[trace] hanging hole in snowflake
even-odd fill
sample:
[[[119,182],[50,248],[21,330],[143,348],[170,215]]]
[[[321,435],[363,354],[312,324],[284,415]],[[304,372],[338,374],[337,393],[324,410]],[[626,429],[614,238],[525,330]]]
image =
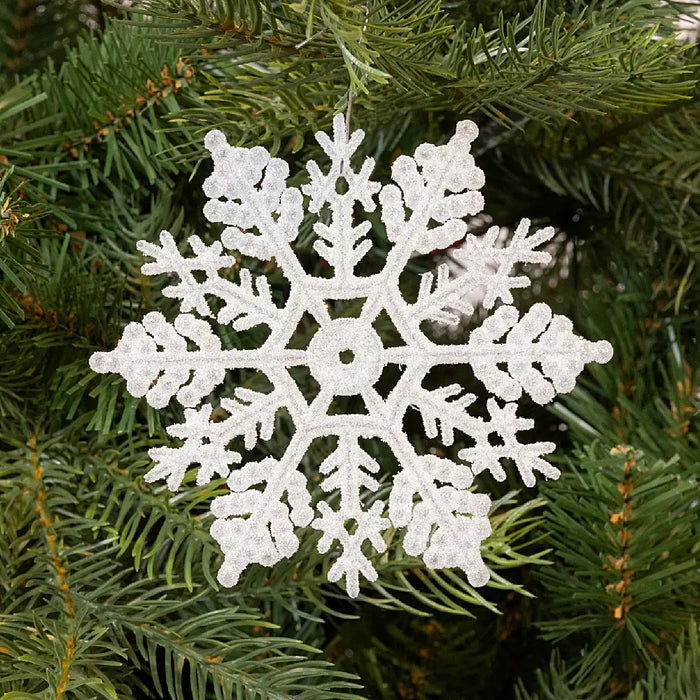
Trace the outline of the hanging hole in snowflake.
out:
[[[335,183],[335,189],[336,193],[341,195],[346,193],[348,189],[348,182],[344,176],[340,175],[337,179]]]
[[[349,518],[344,521],[344,527],[347,532],[352,535],[358,527],[358,522],[353,518]]]
[[[205,270],[194,269],[190,271],[192,276],[199,285],[207,281],[208,276]]]
[[[339,357],[340,361],[344,364],[349,365],[347,364],[352,364],[355,358],[354,352],[350,349],[347,349],[340,352]]]

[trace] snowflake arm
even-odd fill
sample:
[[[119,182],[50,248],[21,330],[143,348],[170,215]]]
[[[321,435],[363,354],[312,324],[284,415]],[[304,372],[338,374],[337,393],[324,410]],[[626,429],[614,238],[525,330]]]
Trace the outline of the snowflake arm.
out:
[[[127,379],[127,391],[134,396],[146,396],[148,403],[155,408],[163,408],[174,395],[183,406],[194,406],[224,380],[225,364],[220,362],[207,362],[207,358],[217,358],[222,352],[221,343],[207,322],[188,314],[179,315],[173,324],[168,323],[160,312],[151,312],[145,316],[142,323],[129,323],[116,349],[108,353],[94,353],[90,359],[90,365],[96,372],[117,372]],[[191,352],[187,350],[187,338],[199,345],[199,351]]]
[[[560,472],[543,459],[542,455],[552,452],[556,447],[552,442],[520,443],[516,433],[534,428],[534,421],[516,416],[517,404],[510,403],[501,408],[493,398],[487,404],[491,421],[470,415],[465,409],[477,398],[472,394],[459,395],[464,391],[460,385],[454,384],[429,391],[419,386],[408,390],[410,404],[415,406],[422,416],[426,436],[433,439],[438,437],[438,422],[440,426],[440,438],[443,445],[450,446],[454,443],[454,431],[457,430],[476,443],[474,447],[462,449],[458,454],[461,459],[469,464],[474,475],[486,470],[500,482],[507,476],[499,460],[511,457],[526,486],[535,486],[534,470],[549,478],[557,478]],[[497,436],[500,444],[492,445],[489,439],[490,434]]]
[[[211,200],[204,206],[204,214],[209,221],[224,223],[227,227],[222,234],[222,241],[227,248],[239,250],[243,254],[264,260],[289,250],[289,243],[295,239],[303,216],[302,195],[298,189],[287,187],[285,182],[290,170],[285,161],[270,156],[266,149],[259,147],[250,149],[230,146],[221,131],[213,130],[205,137],[205,145],[212,155],[214,170],[204,183],[204,192]],[[257,229],[257,236],[250,229]]]
[[[227,225],[220,237],[224,247],[264,261],[274,257],[283,274],[299,292],[309,283],[309,279],[289,244],[296,239],[304,214],[302,193],[299,189],[287,187],[286,181],[290,168],[284,160],[272,157],[263,147],[245,148],[230,146],[221,132],[215,129],[207,134],[205,145],[212,154],[214,170],[204,183],[204,192],[210,198],[203,210],[208,221]],[[327,310],[320,300],[313,298],[313,312],[319,318],[327,317]],[[263,298],[266,294],[261,287],[258,292]]]
[[[351,159],[364,137],[363,130],[355,131],[348,140],[346,133],[344,118],[339,114],[333,119],[334,139],[330,139],[324,134],[319,135],[318,142],[332,161],[328,173],[323,174],[316,161],[309,161],[307,168],[311,181],[302,187],[302,191],[309,196],[309,212],[319,213],[326,204],[330,209],[330,223],[318,221],[314,225],[314,231],[319,238],[314,244],[314,248],[335,270],[336,278],[346,280],[351,277],[354,267],[372,247],[371,241],[365,237],[372,225],[367,220],[353,227],[353,209],[356,201],[368,212],[374,211],[376,206],[373,197],[380,189],[380,184],[369,180],[375,164],[372,158],[365,159],[358,173],[351,167]],[[337,191],[337,184],[340,178],[344,179],[348,189],[342,193]]]
[[[492,532],[488,517],[491,501],[486,494],[474,494],[467,490],[472,481],[472,473],[468,468],[431,455],[418,456],[404,438],[401,444],[393,443],[394,451],[401,456],[402,471],[395,477],[389,501],[389,516],[396,527],[405,526],[404,549],[408,555],[421,556],[430,568],[444,568],[459,567],[466,573],[469,583],[474,586],[484,585],[489,580],[489,573],[481,557],[480,544]],[[414,504],[415,495],[420,499]]]
[[[489,399],[487,406],[491,418],[489,422],[479,419],[477,424],[469,434],[476,444],[472,447],[459,450],[458,457],[468,463],[474,475],[486,470],[498,481],[505,480],[506,474],[501,463],[501,459],[512,459],[525,485],[531,487],[535,485],[534,471],[540,472],[547,478],[556,479],[560,474],[559,470],[543,459],[541,455],[553,452],[556,446],[553,442],[540,442],[524,444],[518,441],[517,432],[534,428],[534,420],[516,416],[517,404],[509,403],[501,408],[495,399]],[[491,444],[489,437],[492,433],[499,438],[500,444]]]
[[[524,218],[518,225],[514,234],[506,246],[498,247],[497,242],[500,232],[499,226],[490,227],[485,235],[480,237],[469,234],[466,238],[463,246],[453,253],[454,258],[465,268],[457,279],[463,281],[464,293],[483,286],[485,292],[482,304],[485,309],[490,310],[498,299],[509,305],[513,302],[512,289],[529,287],[530,279],[525,276],[510,276],[515,264],[524,263],[548,264],[551,260],[551,255],[547,252],[534,249],[548,241],[555,235],[554,227],[545,227],[528,236],[530,221]]]
[[[337,541],[343,550],[329,571],[329,580],[336,581],[345,576],[347,593],[354,598],[359,594],[359,574],[372,581],[377,580],[377,573],[372,564],[361,548],[365,541],[369,541],[377,552],[385,552],[386,546],[381,533],[391,525],[390,521],[382,516],[386,505],[381,501],[375,501],[369,509],[363,507],[361,496],[363,489],[373,492],[379,487],[378,481],[372,475],[380,470],[379,464],[358,445],[358,437],[345,433],[340,436],[338,446],[334,452],[321,463],[319,470],[321,474],[328,475],[321,484],[322,489],[327,492],[338,490],[340,494],[339,508],[334,511],[328,503],[319,503],[320,515],[310,525],[323,533],[317,549],[323,554]],[[354,523],[354,528],[348,528],[348,523]]]
[[[222,382],[227,370],[243,368],[260,369],[273,365],[293,366],[306,363],[306,353],[302,350],[284,350],[262,353],[255,350],[222,350],[220,339],[213,333],[208,322],[183,313],[170,325],[159,312],[151,312],[144,317],[143,322],[128,324],[118,345],[113,351],[92,354],[89,365],[97,372],[117,372],[127,379],[127,390],[135,397],[145,396],[149,404],[155,408],[163,408],[174,396],[182,406],[194,407],[217,386]],[[199,350],[188,351],[186,338],[199,345]]]
[[[533,250],[550,239],[556,234],[552,227],[541,229],[528,236],[530,221],[524,218],[518,226],[513,237],[505,247],[498,247],[499,227],[493,226],[482,236],[467,235],[463,245],[452,254],[462,269],[451,277],[448,265],[443,263],[437,267],[437,276],[430,272],[423,274],[416,303],[411,307],[414,318],[420,321],[428,319],[443,325],[456,323],[460,319],[456,312],[469,316],[475,310],[468,300],[469,293],[477,289],[483,289],[482,306],[489,311],[499,299],[509,305],[513,302],[511,289],[528,287],[531,281],[525,276],[510,276],[513,269],[518,263],[548,263],[551,259],[549,252]]]
[[[206,404],[199,409],[185,409],[185,422],[167,427],[167,434],[183,440],[183,446],[174,448],[165,446],[149,449],[149,455],[155,464],[145,477],[146,482],[154,482],[166,478],[166,484],[171,491],[176,491],[181,484],[188,469],[195,464],[200,465],[197,475],[197,484],[202,485],[209,482],[214,474],[227,478],[232,464],[241,462],[241,454],[233,450],[227,450],[222,435],[221,425],[210,420],[212,405]]]
[[[171,234],[167,230],[160,233],[160,245],[144,241],[137,241],[137,247],[144,255],[154,258],[153,262],[146,262],[141,268],[143,275],[156,275],[164,273],[175,273],[180,279],[179,284],[174,284],[164,287],[162,292],[165,297],[181,299],[180,308],[182,312],[195,311],[203,316],[211,316],[211,311],[205,297],[207,293],[216,293],[212,287],[218,282],[225,282],[219,276],[218,271],[222,268],[233,267],[236,261],[234,256],[222,255],[223,246],[218,241],[207,247],[199,237],[193,234],[188,240],[190,247],[195,254],[194,258],[186,258],[179,251]],[[206,283],[202,284],[198,283],[194,275],[195,270],[206,273]]]
[[[290,557],[298,548],[299,542],[293,527],[309,525],[313,515],[305,479],[296,469],[296,464],[292,461],[295,450],[291,449],[280,462],[270,457],[260,462],[249,463],[230,474],[227,483],[232,493],[214,499],[211,509],[216,519],[210,529],[211,535],[220,545],[225,557],[217,578],[225,586],[235,585],[241,573],[249,564],[254,563],[270,566],[285,557]],[[265,484],[262,491],[254,487],[259,484]],[[286,493],[287,504],[283,499]]]
[[[484,184],[483,172],[475,166],[473,157],[469,153],[469,146],[478,133],[473,122],[462,121],[458,124],[456,133],[446,145],[421,144],[413,157],[404,155],[398,157],[392,166],[392,178],[396,185],[390,184],[383,187],[379,196],[382,218],[389,240],[395,244],[394,255],[403,265],[411,252],[427,253],[435,249],[448,247],[466,235],[465,216],[476,214],[483,208],[483,197],[478,191]],[[406,220],[406,209],[412,212]],[[431,222],[438,224],[431,228]]]
[[[221,408],[229,415],[224,420],[211,420],[213,409],[209,403],[197,410],[185,409],[185,423],[173,425],[167,429],[168,434],[185,441],[180,448],[160,447],[151,449],[148,454],[155,463],[154,467],[146,476],[146,481],[152,482],[166,477],[169,490],[175,491],[181,483],[187,470],[195,464],[199,465],[197,476],[197,485],[207,484],[217,474],[224,478],[228,476],[232,465],[241,461],[241,455],[227,446],[237,436],[243,436],[246,450],[252,449],[259,440],[269,440],[273,433],[275,416],[278,409],[291,401],[278,388],[269,393],[263,393],[240,387],[234,390],[235,399],[221,398]]]
[[[552,400],[557,393],[571,391],[578,376],[588,362],[606,363],[612,355],[612,348],[607,341],[591,342],[574,335],[571,321],[564,316],[554,315],[546,304],[537,303],[520,319],[517,308],[503,305],[470,334],[468,343],[460,345],[437,345],[424,338],[417,327],[415,320],[398,315],[408,325],[408,331],[419,338],[415,343],[420,346],[420,359],[416,360],[417,352],[415,346],[403,346],[391,349],[385,354],[390,361],[402,364],[419,363],[425,371],[436,365],[469,364],[476,376],[490,392],[507,401],[517,400],[524,390],[538,403],[545,404]],[[395,392],[394,402],[402,401],[403,392]]]
[[[570,392],[574,387],[576,378],[588,362],[606,363],[612,357],[612,347],[605,341],[589,342],[573,334],[571,321],[564,316],[554,315],[546,304],[537,303],[521,319],[516,307],[502,306],[478,328],[471,333],[468,345],[469,360],[475,374],[484,384],[487,389],[503,399],[510,401],[518,399],[523,389],[539,404],[549,403],[558,392]],[[499,368],[499,364],[506,364],[508,372]],[[541,371],[535,368],[534,363],[540,363]],[[505,335],[504,343],[495,342]]]
[[[207,247],[198,236],[192,235],[188,241],[195,255],[192,259],[181,256],[170,233],[164,230],[160,235],[161,246],[141,240],[136,245],[143,254],[155,258],[153,262],[145,263],[141,269],[145,275],[155,275],[165,272],[178,274],[181,282],[163,287],[163,296],[181,299],[180,309],[184,312],[195,311],[202,316],[213,316],[206,296],[219,297],[224,303],[217,316],[218,323],[232,323],[234,330],[241,331],[262,324],[274,327],[277,321],[283,317],[283,311],[274,304],[267,278],[262,275],[254,279],[249,270],[243,268],[240,272],[240,281],[238,285],[219,276],[219,269],[236,266],[236,257],[222,254],[223,247],[218,241]],[[194,270],[206,273],[206,279],[200,283],[193,274]]]

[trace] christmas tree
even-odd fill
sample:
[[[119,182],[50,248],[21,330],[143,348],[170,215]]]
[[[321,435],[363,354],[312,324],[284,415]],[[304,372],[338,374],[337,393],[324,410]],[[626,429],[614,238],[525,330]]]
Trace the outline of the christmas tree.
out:
[[[696,2],[362,2],[239,0],[17,0],[0,6],[0,479],[0,698],[73,698],[554,698],[690,699],[700,686],[699,605],[699,355],[700,137]],[[422,385],[441,409],[430,412],[411,398],[401,428],[427,470],[463,455],[475,475],[463,492],[476,503],[487,492],[492,502],[470,520],[481,536],[442,543],[442,556],[416,547],[416,533],[401,535],[391,503],[405,456],[382,440],[346,433],[315,435],[298,459],[298,492],[307,488],[318,518],[292,518],[289,535],[297,544],[276,558],[249,550],[247,560],[221,567],[238,537],[219,538],[209,506],[221,518],[232,514],[226,459],[273,470],[298,433],[300,419],[289,404],[258,415],[249,430],[235,429],[237,411],[271,392],[262,368],[232,366],[219,379],[231,400],[202,409],[188,408],[186,388],[164,375],[124,379],[90,357],[119,357],[142,320],[154,328],[196,307],[230,322],[213,342],[246,358],[270,333],[252,315],[277,312],[289,302],[288,265],[259,241],[245,244],[214,200],[262,164],[288,176],[273,226],[292,234],[299,273],[331,282],[329,270],[359,267],[371,278],[390,263],[403,220],[379,215],[396,205],[414,152],[426,181],[432,168],[481,191],[485,205],[463,212],[464,230],[424,224],[435,244],[408,248],[396,286],[407,327],[420,324],[433,347],[495,346],[498,322],[512,344],[531,342],[518,328],[570,317],[582,348],[607,339],[615,352],[587,365],[574,387],[542,354],[529,363],[531,392],[505,423],[528,426],[526,443],[549,446],[526,461],[506,433],[479,428],[511,406],[483,396],[483,386],[507,401],[518,361],[485,360],[465,366],[435,363]],[[289,354],[313,347],[322,355],[344,332],[351,343],[363,306],[337,293],[299,317]],[[218,257],[221,294],[180,295],[176,271],[191,247],[205,264],[187,269],[193,289],[210,279],[206,261]],[[342,470],[359,452],[364,463],[363,511],[345,509]],[[289,366],[290,392],[313,404],[324,367]],[[360,531],[376,510],[372,546],[356,545],[352,568],[329,542]],[[373,328],[396,358],[406,331],[392,314],[377,313]],[[383,368],[361,366],[383,398],[402,383],[401,362]],[[357,242],[371,229],[372,246],[341,248],[333,221],[354,216]],[[330,412],[361,414],[350,380]],[[200,413],[213,432],[180,460]],[[230,289],[259,301],[256,312],[230,311]],[[450,410],[468,405],[473,416],[466,436]],[[476,164],[461,172],[449,154],[470,150]],[[183,352],[203,338],[201,328],[189,321]],[[216,174],[231,153],[249,170]],[[524,319],[507,321],[511,287]],[[374,160],[372,181],[355,177],[366,157]],[[339,176],[325,195],[324,175],[331,161]],[[424,535],[438,541],[440,529],[427,517]],[[381,352],[364,338],[355,354]],[[361,211],[344,194],[365,193]],[[415,492],[405,487],[402,503],[411,510]],[[135,343],[147,365],[148,339]],[[560,326],[541,341],[556,346]],[[318,331],[324,315],[335,332]],[[379,501],[391,504],[379,523]]]

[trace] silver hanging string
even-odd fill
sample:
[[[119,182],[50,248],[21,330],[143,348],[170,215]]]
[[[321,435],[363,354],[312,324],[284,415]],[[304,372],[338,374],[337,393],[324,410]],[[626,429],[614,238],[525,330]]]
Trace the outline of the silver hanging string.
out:
[[[346,139],[350,139],[350,122],[352,111],[352,107],[354,95],[353,87],[351,82],[348,92],[347,105],[345,119]],[[362,44],[363,35],[368,30],[369,10],[364,4],[360,7],[364,10],[365,18],[362,30],[362,34],[358,40],[358,44]],[[339,169],[340,174],[342,175],[344,162],[341,161]]]

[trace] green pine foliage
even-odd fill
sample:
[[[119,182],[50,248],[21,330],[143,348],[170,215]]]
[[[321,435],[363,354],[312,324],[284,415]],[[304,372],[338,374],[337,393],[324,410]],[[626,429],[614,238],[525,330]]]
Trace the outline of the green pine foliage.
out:
[[[483,0],[477,1],[279,0],[15,0],[0,7],[0,700],[118,698],[456,699],[471,698],[674,700],[695,697],[698,679],[700,411],[699,310],[700,193],[699,60],[697,45],[677,40],[678,18],[700,4],[638,0]],[[320,555],[308,533],[296,555],[269,569],[252,565],[232,590],[215,582],[222,555],[209,535],[209,499],[224,489],[223,479],[199,488],[190,473],[177,494],[144,482],[148,448],[168,441],[163,426],[180,420],[176,407],[157,412],[128,394],[120,377],[93,374],[86,363],[91,352],[114,348],[126,323],[153,309],[172,316],[173,302],[159,293],[166,280],[143,277],[135,244],[168,228],[179,242],[194,232],[209,244],[220,231],[203,220],[201,184],[210,167],[202,136],[215,126],[240,146],[264,145],[288,161],[296,185],[303,161],[320,156],[312,132],[327,128],[338,110],[368,133],[362,148],[377,161],[377,177],[386,181],[393,158],[425,141],[443,143],[459,119],[474,119],[482,132],[473,150],[488,179],[483,191],[493,223],[512,228],[524,216],[558,229],[553,263],[517,301],[525,307],[540,299],[573,318],[579,334],[612,342],[616,356],[605,366],[590,366],[575,388],[546,411],[525,405],[538,424],[531,439],[556,440],[561,479],[527,491],[512,477],[502,485],[480,476],[478,486],[495,494],[491,535],[482,548],[493,578],[486,588],[473,590],[459,570],[430,571],[403,551],[398,533],[386,531],[387,551],[374,559],[380,580],[364,584],[356,602],[325,579],[333,554]],[[251,459],[281,453],[293,429],[288,416],[279,413],[273,439],[254,448]],[[412,259],[403,292],[415,297],[419,272],[433,269],[441,251]],[[310,481],[334,445],[317,440],[302,465]],[[307,268],[316,264],[310,221],[302,222],[298,253]],[[367,447],[387,469],[378,497],[387,497],[394,462],[380,442]],[[253,263],[281,300],[285,283],[274,263]],[[406,425],[417,446],[436,449],[412,416]],[[229,385],[256,388],[259,376],[239,372]],[[388,246],[375,219],[377,266]],[[301,341],[316,330],[311,320],[299,328]],[[295,379],[310,392],[308,376]]]
[[[580,672],[583,676],[592,668],[610,664],[617,677],[634,678],[655,655],[662,640],[682,628],[690,615],[698,612],[697,590],[698,546],[687,548],[695,537],[694,526],[698,523],[697,474],[687,474],[678,469],[677,460],[652,462],[643,454],[626,445],[602,450],[595,442],[583,452],[574,452],[570,470],[558,481],[547,485],[545,491],[550,501],[547,524],[551,537],[548,541],[558,553],[557,564],[539,573],[545,589],[541,601],[546,610],[540,625],[544,638],[556,642],[564,640],[581,654]]]
[[[666,659],[662,662],[654,664],[645,678],[637,683],[629,696],[629,700],[645,700],[658,697],[681,700],[692,697],[700,684],[700,648],[697,623],[691,623],[688,628],[687,635],[683,635],[676,650]]]
[[[25,697],[123,698],[170,697],[287,698],[352,698],[357,687],[351,676],[334,670],[298,632],[293,639],[278,634],[279,626],[248,604],[240,591],[237,602],[224,593],[218,594],[211,576],[212,545],[194,524],[202,515],[202,493],[196,489],[176,512],[133,477],[118,450],[65,440],[73,426],[53,431],[49,437],[39,426],[26,426],[24,436],[18,429],[14,447],[4,455],[1,472],[3,509],[2,560],[4,586],[2,593],[0,687],[7,692],[21,690]],[[137,442],[128,449],[138,455],[143,445]]]
[[[616,694],[630,700],[653,700],[660,698],[671,700],[688,700],[695,697],[700,679],[700,647],[698,643],[698,624],[692,621],[681,636],[677,648],[662,659],[650,666],[644,678],[636,683],[632,691],[626,694]],[[538,670],[537,674],[538,688],[530,693],[520,685],[517,691],[518,700],[583,700],[589,698],[611,698],[616,696],[609,688],[609,674],[592,674],[586,678],[575,681],[555,653],[549,667],[545,672]]]

